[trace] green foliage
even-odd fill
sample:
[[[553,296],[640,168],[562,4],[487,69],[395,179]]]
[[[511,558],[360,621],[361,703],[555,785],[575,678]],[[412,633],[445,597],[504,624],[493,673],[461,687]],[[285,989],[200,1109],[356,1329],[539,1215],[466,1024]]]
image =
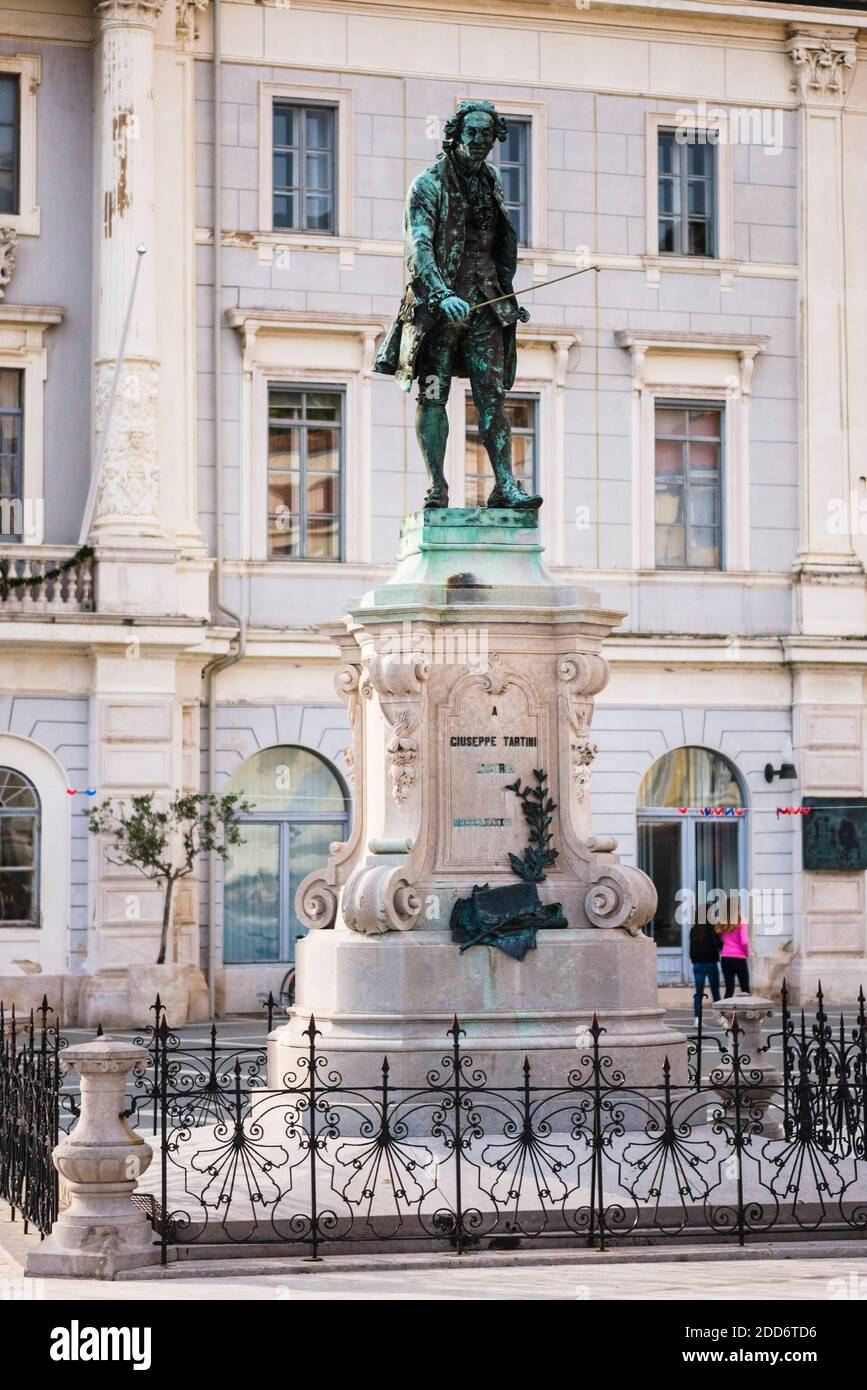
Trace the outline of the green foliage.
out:
[[[547,775],[544,770],[534,769],[532,774],[537,785],[521,787],[520,778],[504,789],[514,791],[521,801],[523,814],[529,829],[529,844],[520,857],[510,852],[509,859],[513,871],[526,881],[540,882],[546,878],[545,869],[554,866],[559,852],[549,846],[554,836],[550,830],[556,805],[547,794]]]
[[[229,847],[244,843],[236,816],[253,808],[236,794],[217,796],[191,793],[175,795],[164,809],[155,806],[155,793],[149,792],[113,803],[111,799],[85,811],[90,832],[112,837],[113,845],[107,859],[116,866],[134,867],[151,881],[164,884],[164,915],[158,964],[165,961],[174,887],[177,880],[191,874],[199,855],[214,852],[225,862]]]

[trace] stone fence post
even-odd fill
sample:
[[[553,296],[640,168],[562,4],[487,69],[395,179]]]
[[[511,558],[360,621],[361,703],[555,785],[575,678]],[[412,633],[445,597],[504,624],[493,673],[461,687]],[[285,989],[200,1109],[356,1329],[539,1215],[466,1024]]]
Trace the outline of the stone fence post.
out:
[[[133,1068],[150,1060],[147,1050],[106,1036],[69,1048],[60,1054],[62,1070],[81,1074],[81,1108],[76,1125],[55,1147],[52,1158],[69,1194],[69,1204],[59,1215],[49,1236],[27,1256],[26,1274],[113,1279],[118,1271],[159,1262],[159,1253],[146,1215],[131,1201],[139,1179],[153,1160],[152,1148],[131,1130],[121,1112],[126,1108],[126,1081]]]
[[[774,1002],[762,996],[748,994],[735,996],[714,1003],[712,1007],[722,1017],[731,1052],[733,1027],[737,1021],[742,1121],[747,1126],[754,1120],[760,1121],[764,1138],[783,1137],[776,1106],[770,1119],[767,1113],[782,1085],[783,1077],[764,1049],[762,1025],[764,1019],[772,1017],[775,1011]],[[723,1079],[729,1084],[718,1087],[718,1092],[730,1111],[734,1106],[733,1067]]]

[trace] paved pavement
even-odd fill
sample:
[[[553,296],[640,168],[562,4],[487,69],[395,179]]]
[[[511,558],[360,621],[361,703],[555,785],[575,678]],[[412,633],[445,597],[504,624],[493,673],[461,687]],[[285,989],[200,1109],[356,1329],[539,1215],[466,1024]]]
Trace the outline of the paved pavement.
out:
[[[724,1260],[704,1263],[668,1262],[634,1264],[566,1263],[561,1265],[459,1268],[456,1262],[433,1269],[395,1269],[386,1255],[377,1267],[357,1271],[310,1266],[307,1273],[277,1273],[269,1275],[102,1282],[90,1280],[23,1279],[13,1266],[0,1260],[0,1302],[40,1300],[71,1301],[359,1301],[374,1300],[429,1301],[465,1299],[485,1301],[666,1301],[670,1300],[756,1302],[809,1300],[825,1304],[847,1299],[867,1300],[867,1259]]]

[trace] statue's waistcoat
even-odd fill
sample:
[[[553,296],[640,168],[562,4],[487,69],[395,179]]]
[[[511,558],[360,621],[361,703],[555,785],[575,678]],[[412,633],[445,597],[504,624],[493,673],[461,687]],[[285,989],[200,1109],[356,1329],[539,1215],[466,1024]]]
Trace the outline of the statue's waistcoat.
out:
[[[493,255],[494,233],[493,226],[482,231],[471,225],[467,229],[463,253],[455,279],[454,289],[456,294],[470,303],[485,298],[493,298],[502,293],[498,281]]]

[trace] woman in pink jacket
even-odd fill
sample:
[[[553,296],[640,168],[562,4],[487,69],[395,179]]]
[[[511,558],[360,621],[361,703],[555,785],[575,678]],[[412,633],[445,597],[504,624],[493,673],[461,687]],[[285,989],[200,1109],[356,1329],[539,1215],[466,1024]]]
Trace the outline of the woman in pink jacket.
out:
[[[749,945],[747,924],[739,920],[736,924],[729,924],[721,926],[722,944],[720,961],[725,985],[724,999],[733,997],[736,980],[740,986],[742,993],[750,994],[750,986],[748,960],[749,954]]]

